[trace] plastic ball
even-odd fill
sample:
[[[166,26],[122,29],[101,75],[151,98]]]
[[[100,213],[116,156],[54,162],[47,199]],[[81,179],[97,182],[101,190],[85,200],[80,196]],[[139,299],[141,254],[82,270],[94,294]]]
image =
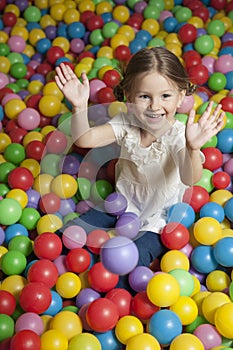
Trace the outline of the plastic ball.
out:
[[[161,307],[167,307],[173,304],[178,300],[180,293],[180,288],[179,284],[175,278],[171,275],[167,273],[159,273],[161,274],[154,275],[150,280],[148,283],[146,292],[149,299],[154,305]]]
[[[73,226],[73,225],[68,227],[63,231],[62,240],[62,241],[66,248],[71,249],[78,248],[82,248],[85,244],[87,239],[87,235],[84,229],[80,226]]]
[[[168,222],[177,222],[182,224],[186,227],[189,228],[193,223],[195,219],[195,214],[193,209],[189,204],[185,203],[177,203],[170,207],[168,211]]]
[[[25,312],[33,312],[37,314],[41,314],[42,313],[48,308],[50,304],[52,299],[51,294],[49,287],[48,287],[42,283],[38,282],[31,282],[26,285],[21,291],[19,299],[20,305]]]
[[[160,310],[160,307],[157,306],[152,303],[149,299],[146,291],[144,291],[136,294],[133,298],[131,305],[131,309],[134,315],[140,319],[140,320],[145,321],[149,320],[153,314]]]
[[[25,158],[26,156],[24,147],[20,144],[16,143],[11,143],[6,147],[3,156],[4,154],[4,157],[7,161],[17,165],[21,163]]]
[[[199,272],[204,273],[209,273],[216,269],[218,267],[218,263],[216,259],[214,254],[213,247],[206,245],[201,245],[194,248],[191,255],[191,261],[193,268]]]
[[[82,333],[77,335],[72,338],[69,343],[69,350],[100,350],[102,349],[101,344],[97,337],[94,335],[90,333],[86,333],[84,332]]]
[[[225,26],[223,22],[221,20],[215,19],[210,21],[207,26],[207,33],[210,35],[216,35],[217,37],[221,37],[225,32]]]
[[[55,264],[54,263],[47,259],[41,259],[43,260],[36,261],[29,269],[27,274],[27,278],[29,282],[39,282],[43,283],[50,288],[52,288],[55,284],[57,280],[58,276],[58,272]]]
[[[16,307],[16,300],[13,294],[9,292],[4,290],[0,290],[0,314],[3,314],[11,316],[14,312]]]
[[[9,173],[8,178],[8,183],[11,188],[17,188],[26,191],[33,185],[34,179],[33,175],[32,175],[31,171],[26,168],[22,167],[17,167],[19,168],[14,169]]]
[[[174,311],[177,314],[181,321],[182,325],[187,325],[194,321],[198,315],[198,309],[196,304],[192,298],[188,296],[180,296],[178,300],[172,305],[170,306],[170,310]]]
[[[190,266],[189,260],[188,258],[182,251],[178,250],[169,250],[171,251],[167,251],[162,257],[160,263],[161,270],[164,272],[168,272],[178,268],[184,269],[184,270],[188,271]]]
[[[214,244],[221,238],[222,230],[220,223],[218,220],[212,217],[202,217],[197,221],[195,223],[193,229],[194,236],[197,241],[201,244],[208,245],[212,245]]]
[[[109,299],[115,303],[118,309],[120,318],[122,317],[130,314],[132,298],[132,296],[128,290],[121,288],[113,288],[113,289],[107,292],[105,296],[105,297]]]
[[[77,273],[79,273],[83,272],[87,270],[91,262],[91,258],[90,255],[87,250],[86,250],[82,248],[74,248],[69,251],[66,257],[66,263],[69,270],[69,271]]]
[[[64,199],[70,198],[74,195],[76,194],[78,187],[77,182],[71,175],[67,174],[63,174],[56,176],[52,181],[51,186],[51,190],[61,198]]]
[[[41,346],[40,350],[46,350],[49,343],[50,350],[55,350],[59,349],[64,350],[68,349],[68,340],[65,335],[61,332],[55,329],[50,329],[46,331],[41,335]]]
[[[220,292],[226,290],[230,285],[231,281],[229,276],[226,272],[219,270],[217,270],[210,273],[209,273],[206,279],[206,285],[208,289],[209,290],[215,292]]]
[[[81,333],[82,333],[82,324],[79,316],[73,312],[68,310],[66,311],[62,311],[55,315],[52,320],[51,325],[51,329],[54,329],[64,334],[67,339],[70,340],[75,336]]]
[[[129,212],[128,212],[121,214],[117,221],[115,225],[115,229],[117,234],[120,236],[129,237],[127,238],[132,239],[136,237],[139,231],[140,227],[140,221],[137,215],[134,214]]]
[[[178,32],[178,36],[182,43],[185,44],[189,43],[194,42],[197,36],[197,30],[195,26],[192,24],[188,23],[186,24],[185,24],[180,28]]]
[[[126,346],[126,350],[132,350],[136,348],[139,350],[144,350],[148,349],[153,350],[151,349],[158,350],[160,349],[160,347],[159,343],[156,338],[151,335],[146,333],[143,333],[141,334],[136,335],[129,339]]]
[[[46,214],[38,219],[38,217],[35,221],[36,227],[37,232],[39,235],[45,232],[52,232],[52,233],[58,230],[62,227],[62,221],[57,215],[53,214]],[[30,209],[32,209],[31,207]]]
[[[202,150],[202,151],[205,156],[205,161],[203,165],[203,167],[213,171],[221,167],[223,163],[223,157],[222,152],[218,149],[214,147],[207,147]]]
[[[0,224],[3,225],[11,225],[16,223],[20,218],[22,214],[22,209],[20,205],[15,199],[9,198],[5,198],[0,201]]]
[[[128,340],[134,336],[138,334],[142,334],[143,332],[143,325],[141,321],[136,317],[131,315],[127,315],[120,318],[116,325],[115,329],[115,333],[118,340],[123,344],[127,344]]]
[[[101,249],[101,247],[106,241],[110,239],[110,235],[105,231],[100,229],[96,229],[88,233],[86,243],[88,250],[95,254],[99,254]]]
[[[32,253],[32,242],[29,237],[25,236],[17,236],[13,238],[12,238],[9,243],[8,246],[8,250],[10,251],[14,250],[19,252],[23,254],[26,258],[27,257]]]
[[[109,291],[113,288],[115,288],[119,280],[119,276],[105,268],[105,266],[101,263],[103,262],[97,262],[92,266],[88,272],[88,280],[90,287],[99,292],[105,293]]]
[[[100,255],[101,260],[104,266],[110,271],[119,275],[124,275],[132,271],[136,266],[138,262],[139,254],[137,247],[133,241],[126,237],[122,236],[118,236],[110,239],[105,242],[101,248]]]
[[[215,202],[223,206],[225,205],[228,200],[232,197],[232,193],[226,189],[221,189],[214,191],[210,196],[210,200],[211,202]]]
[[[208,86],[211,90],[216,91],[220,91],[224,89],[227,83],[227,81],[226,76],[222,73],[218,72],[214,72],[208,79]]]
[[[64,273],[58,277],[56,284],[56,290],[61,297],[66,298],[75,298],[80,291],[81,287],[81,281],[79,276],[72,272],[66,272]]]
[[[28,197],[25,191],[21,189],[16,188],[11,190],[7,193],[5,198],[11,198],[16,200],[17,201],[18,201],[22,208],[25,208],[27,206],[28,202]]]
[[[179,335],[171,342],[170,346],[170,350],[178,350],[182,348],[184,348],[187,350],[203,350],[205,349],[204,346],[201,341],[198,337],[192,334],[187,333],[183,333]]]
[[[182,325],[180,320],[178,316],[173,311],[169,310],[158,310],[150,319],[148,325],[148,330],[149,334],[153,335],[159,342],[161,344],[167,345],[170,344],[173,339],[177,336],[182,333]]]
[[[230,266],[230,262],[232,258],[232,253],[233,237],[224,237],[220,239],[219,239],[217,243],[215,245],[213,249],[214,256],[216,260],[219,264],[223,266],[228,267]]]
[[[40,350],[41,348],[41,343],[39,335],[34,332],[34,331],[27,329],[26,329],[16,333],[12,338],[10,347],[11,347],[12,350],[20,349],[31,350]]]
[[[199,212],[202,206],[209,202],[209,195],[208,191],[204,188],[200,186],[192,186],[186,190],[184,194],[183,199],[184,202],[189,204],[193,208],[195,212]]]
[[[223,207],[220,204],[212,202],[208,202],[210,203],[207,203],[201,208],[200,213],[200,218],[206,217],[210,217],[215,219],[219,222],[221,223],[224,219],[225,216]]]
[[[228,339],[232,338],[232,323],[233,321],[232,316],[233,304],[231,303],[226,303],[218,308],[216,311],[214,321],[215,319],[215,325],[218,332],[224,337],[228,338]]]
[[[49,193],[42,196],[41,197],[39,201],[39,206],[40,210],[44,213],[48,213],[49,214],[58,212],[60,208],[61,204],[61,199],[54,193]]]
[[[227,200],[224,206],[224,208],[225,216],[231,221],[233,221],[232,208],[233,203],[233,199],[231,198]]]
[[[232,70],[233,66],[233,57],[229,55],[222,55],[215,60],[214,65],[214,70],[215,72],[219,72],[223,74],[225,74],[230,71]]]
[[[30,330],[34,332],[38,335],[40,336],[43,333],[44,329],[43,321],[39,315],[33,312],[26,312],[18,317],[15,324],[15,329],[16,333],[17,333],[23,330]]]
[[[118,321],[119,317],[119,313],[116,305],[110,300],[106,298],[98,298],[89,304],[86,315],[88,324],[89,324],[92,329],[97,332],[105,332],[110,330],[114,328],[116,325]]]
[[[171,222],[166,225],[165,225],[161,231],[161,239],[163,244],[169,249],[173,249],[178,250],[182,248],[189,242],[189,238],[190,238],[189,232],[185,226],[181,224],[175,222]]]
[[[201,55],[205,55],[210,53],[213,49],[214,47],[214,43],[213,39],[210,35],[204,34],[204,35],[197,37],[195,41],[194,42],[194,47]]]

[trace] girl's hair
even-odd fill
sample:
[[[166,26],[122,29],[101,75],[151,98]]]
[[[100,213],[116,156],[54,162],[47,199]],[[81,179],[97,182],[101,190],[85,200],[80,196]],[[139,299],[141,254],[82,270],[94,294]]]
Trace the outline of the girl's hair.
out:
[[[134,54],[126,67],[125,73],[122,74],[123,78],[119,85],[115,87],[114,92],[115,96],[119,101],[123,101],[125,91],[129,96],[134,92],[136,80],[139,74],[144,73],[148,73],[155,70],[164,77],[169,79],[177,85],[179,90],[186,90],[186,95],[190,95],[196,90],[196,86],[191,84],[189,80],[188,75],[185,69],[180,61],[177,56],[170,51],[164,47],[155,47],[151,48],[145,48],[141,50]]]

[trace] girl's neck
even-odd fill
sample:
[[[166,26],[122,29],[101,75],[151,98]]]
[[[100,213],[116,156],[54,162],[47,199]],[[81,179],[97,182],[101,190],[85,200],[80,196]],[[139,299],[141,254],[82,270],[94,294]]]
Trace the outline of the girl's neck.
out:
[[[140,129],[140,136],[141,140],[140,141],[140,145],[144,147],[148,147],[151,146],[152,143],[156,141],[156,137],[150,133],[142,129]]]

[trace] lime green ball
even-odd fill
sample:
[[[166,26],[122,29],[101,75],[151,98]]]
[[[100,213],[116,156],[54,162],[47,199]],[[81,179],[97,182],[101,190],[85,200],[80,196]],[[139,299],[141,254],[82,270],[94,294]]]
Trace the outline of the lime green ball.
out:
[[[187,7],[182,7],[178,9],[175,13],[175,17],[179,23],[184,22],[185,22],[192,17],[192,11]]]
[[[12,163],[17,165],[21,163],[26,157],[25,149],[23,146],[23,145],[16,143],[11,143],[5,148],[4,152],[4,156],[5,160]]]
[[[211,75],[208,80],[208,86],[211,90],[216,91],[220,91],[224,89],[227,83],[227,81],[226,77],[223,73],[217,72],[216,72],[212,74]]]
[[[159,9],[160,12],[164,10],[165,8],[165,4],[163,0],[149,0],[149,6],[154,6],[158,9]]]
[[[21,236],[16,236],[11,239],[8,245],[8,250],[11,251],[11,250],[18,251],[27,257],[28,256],[32,253],[33,249],[32,242],[30,238],[26,236],[20,235]]]
[[[151,18],[157,20],[158,20],[160,16],[160,10],[154,6],[150,5],[148,6],[146,6],[143,12],[143,14],[145,19]]]
[[[215,135],[207,141],[202,147],[202,149],[209,147],[216,147],[217,145],[218,140],[216,135]]]
[[[13,318],[6,314],[0,314],[0,342],[4,340],[5,339],[12,337],[14,334],[14,322]]]
[[[158,38],[153,38],[148,42],[147,46],[150,47],[156,47],[165,46],[165,43],[162,39]]]
[[[203,316],[199,315],[198,315],[194,321],[186,326],[185,329],[185,331],[189,333],[193,333],[196,328],[200,325],[203,324],[208,323],[206,319]]]
[[[176,112],[175,119],[178,120],[184,124],[186,124],[188,117],[188,115],[187,114],[177,113]]]
[[[203,169],[202,172],[202,176],[200,180],[196,183],[195,182],[195,186],[200,186],[204,188],[210,193],[214,188],[214,187],[212,183],[212,178],[213,174],[210,170],[206,169]]]
[[[78,185],[77,198],[80,200],[85,200],[89,199],[91,191],[91,181],[85,178],[79,177],[77,179]]]
[[[96,58],[96,59],[94,63],[93,68],[95,68],[99,69],[105,66],[111,66],[112,64],[112,63],[111,59],[110,59],[106,57],[100,57]]]
[[[202,55],[206,55],[212,51],[214,47],[214,41],[212,37],[206,34],[197,38],[194,43],[194,48]]]
[[[55,177],[55,176],[59,175],[60,172],[59,167],[59,163],[61,159],[61,156],[57,154],[52,154],[46,154],[41,160],[40,167],[41,165],[41,172],[44,173],[49,174]]]
[[[9,186],[5,185],[7,184],[1,183],[0,184],[0,195],[1,197],[5,197],[6,195],[10,190]]]
[[[10,50],[9,45],[8,45],[5,43],[0,43],[0,56],[8,56],[10,52]]]
[[[23,14],[24,19],[28,22],[39,22],[39,21],[41,17],[41,12],[39,8],[35,6],[30,6],[26,8]]]
[[[26,267],[27,263],[27,260],[24,254],[18,251],[14,250],[10,250],[2,256],[1,261],[1,268],[3,272],[7,275],[18,275],[22,273]]]
[[[13,93],[17,93],[21,90],[19,86],[15,83],[10,83],[6,85],[6,87],[11,89],[13,92]]]
[[[217,19],[209,22],[207,26],[207,33],[210,35],[216,35],[217,37],[221,37],[225,32],[225,27],[224,23],[220,20],[217,20]]]
[[[106,198],[109,194],[113,192],[113,188],[111,184],[106,180],[98,180],[92,185],[91,190],[91,200],[93,200],[93,202],[100,202]]]
[[[73,220],[80,216],[80,214],[72,212],[73,213],[70,213],[63,217],[63,222],[65,225],[68,221]]]
[[[109,22],[105,23],[102,29],[102,33],[105,39],[106,38],[110,38],[114,36],[117,32],[119,28],[119,25],[117,23],[110,21],[112,22]]]
[[[233,114],[230,112],[225,112],[226,116],[226,123],[225,128],[233,128]]]
[[[23,57],[20,53],[16,52],[10,52],[8,56],[7,57],[9,60],[12,66],[14,63],[21,62],[19,63],[24,63]]]
[[[28,80],[24,78],[21,78],[17,80],[16,83],[20,88],[22,91],[22,89],[26,89],[29,83],[29,82]]]
[[[131,9],[133,9],[136,3],[137,3],[142,0],[127,0],[126,3],[127,6]]]
[[[97,77],[98,75],[98,70],[100,69],[96,68],[92,68],[88,74],[87,76],[89,80],[90,80]]]
[[[103,37],[102,30],[100,29],[97,29],[93,30],[90,34],[89,40],[92,45],[96,46],[100,46],[104,40],[104,35]]]
[[[8,181],[8,176],[11,171],[12,170],[16,168],[16,165],[10,162],[6,162],[8,161],[1,163],[0,166],[0,182],[2,183],[6,183],[7,185]]]
[[[3,225],[10,225],[14,224],[21,218],[22,212],[22,208],[19,203],[19,202],[14,199],[10,198],[5,198],[0,201],[0,224]]]
[[[10,69],[10,73],[13,77],[17,79],[21,79],[25,77],[27,73],[27,66],[23,63],[17,62],[12,65]]]
[[[37,223],[40,218],[40,214],[39,213],[36,209],[32,208],[27,208],[27,207],[23,209],[21,217],[19,221],[19,223],[26,227],[26,229],[30,230],[34,230],[36,227]]]

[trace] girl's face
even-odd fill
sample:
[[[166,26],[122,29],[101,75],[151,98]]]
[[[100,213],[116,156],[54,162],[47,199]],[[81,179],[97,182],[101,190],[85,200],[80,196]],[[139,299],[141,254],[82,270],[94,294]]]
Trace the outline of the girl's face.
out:
[[[142,128],[157,137],[166,132],[175,121],[174,117],[177,109],[180,105],[185,95],[185,91],[180,91],[176,85],[156,72],[150,72],[152,73],[142,74],[137,78],[137,84],[133,96],[129,100],[129,102],[134,104],[134,110],[138,120],[139,120]]]

